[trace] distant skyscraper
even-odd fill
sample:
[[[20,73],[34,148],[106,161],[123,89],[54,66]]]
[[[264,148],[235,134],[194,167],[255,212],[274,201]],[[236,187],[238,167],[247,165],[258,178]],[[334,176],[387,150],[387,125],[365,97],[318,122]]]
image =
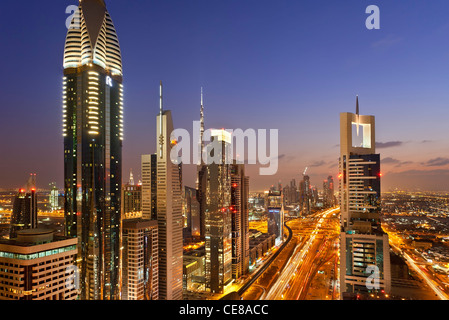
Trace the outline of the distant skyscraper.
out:
[[[230,155],[231,135],[227,132],[223,130],[212,130],[211,134],[212,142],[207,147],[207,154],[218,161],[204,165],[201,184],[202,190],[202,197],[205,222],[205,234],[206,264],[205,269],[206,287],[210,292],[217,293],[223,293],[228,285],[232,283],[232,218],[230,209],[231,205],[231,174],[229,162],[226,158]],[[213,149],[209,148],[214,145]]]
[[[389,292],[391,288],[390,257],[388,235],[383,232],[381,225],[380,155],[375,153],[375,116],[358,115],[358,98],[356,114],[350,113],[340,113],[341,138],[340,142],[341,152],[339,163],[340,170],[339,183],[341,215],[340,272],[340,286],[342,294],[374,291],[378,288]],[[369,279],[378,276],[379,288],[375,287]]]
[[[328,208],[332,207],[335,205],[334,184],[333,178],[332,176],[328,176],[327,180],[324,181],[323,186],[323,198],[324,206]]]
[[[59,202],[59,191],[57,187],[56,188],[56,183],[51,183],[50,185],[51,189],[50,190],[49,201],[50,209],[52,212],[57,210],[60,209]]]
[[[312,188],[310,182],[310,178],[308,175],[304,174],[303,176],[303,180],[301,182],[301,186],[300,191],[301,189],[302,210],[302,215],[305,216],[309,215],[311,213],[312,201]]]
[[[157,219],[157,154],[149,154],[147,155],[142,155],[141,158],[142,189],[142,215],[144,219],[154,220]]]
[[[231,167],[231,206],[230,208],[232,220],[232,275],[234,279],[238,279],[249,271],[249,177],[245,175],[245,168],[244,164],[233,164]]]
[[[179,166],[172,163],[170,153],[177,141],[171,141],[171,133],[174,131],[171,111],[163,109],[162,82],[160,88],[160,112],[157,118],[157,213],[159,236],[159,298],[162,300],[182,300],[183,254],[183,234],[182,201]]]
[[[200,236],[201,225],[200,224],[200,204],[198,200],[197,193],[198,193],[196,189],[188,187],[185,187],[184,205],[184,209],[186,221],[185,227],[187,230],[187,234],[192,237],[199,238]]]
[[[136,218],[142,216],[142,186],[140,185],[125,184],[122,188],[122,201],[121,199],[122,207],[122,215],[124,219],[131,218]]]
[[[106,300],[119,298],[121,206],[120,201],[122,174],[123,106],[122,68],[120,47],[114,26],[103,0],[82,0],[79,4],[80,27],[74,25],[68,30],[64,52],[63,103],[64,171],[66,235],[78,238],[79,250],[77,259],[81,280],[81,299]]]
[[[134,219],[123,220],[123,263],[122,300],[158,300],[158,228],[156,220]]]
[[[37,207],[37,198],[36,189],[35,185],[30,185],[30,189],[27,193],[25,189],[20,189],[14,200],[13,206],[13,210],[11,215],[10,228],[10,239],[17,238],[17,232],[21,230],[37,228],[38,224]]]
[[[267,198],[267,212],[268,216],[267,220],[268,228],[268,233],[276,235],[276,244],[280,243],[283,239],[284,233],[284,215],[283,196],[281,191],[269,191]]]

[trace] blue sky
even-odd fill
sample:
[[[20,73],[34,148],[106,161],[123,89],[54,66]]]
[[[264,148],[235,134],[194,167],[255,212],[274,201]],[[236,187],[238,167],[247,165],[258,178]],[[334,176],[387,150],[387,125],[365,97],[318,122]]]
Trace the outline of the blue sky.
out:
[[[205,90],[206,127],[279,129],[281,165],[278,175],[271,177],[259,177],[257,167],[248,167],[253,189],[262,189],[280,180],[286,183],[293,178],[299,179],[304,167],[308,166],[313,183],[321,187],[321,181],[330,174],[337,175],[339,132],[339,113],[355,111],[355,96],[359,94],[361,113],[375,115],[377,140],[383,148],[377,149],[385,160],[383,190],[398,186],[431,189],[449,189],[449,141],[448,134],[449,22],[447,18],[449,3],[443,0],[420,1],[308,0],[238,0],[159,0],[105,0],[117,30],[123,57],[125,96],[125,132],[123,173],[126,178],[131,167],[137,177],[140,170],[140,154],[155,152],[155,119],[158,109],[158,83],[164,81],[165,106],[173,111],[175,127],[190,129],[193,121],[199,119],[199,98],[201,85]],[[66,31],[66,7],[79,1],[48,0],[44,2],[26,1],[11,1],[3,4],[0,14],[0,30],[2,68],[0,106],[2,111],[0,121],[0,187],[19,186],[25,182],[29,172],[36,172],[43,185],[55,180],[62,187],[63,171],[63,144],[61,132],[61,99],[62,57]],[[365,8],[372,3],[380,8],[380,30],[367,30]],[[192,168],[186,168],[186,184],[193,184]]]

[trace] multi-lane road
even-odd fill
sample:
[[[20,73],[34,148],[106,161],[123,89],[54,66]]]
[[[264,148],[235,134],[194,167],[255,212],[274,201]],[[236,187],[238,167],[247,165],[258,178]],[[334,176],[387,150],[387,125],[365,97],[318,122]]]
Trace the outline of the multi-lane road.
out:
[[[271,300],[305,300],[312,284],[319,270],[328,262],[332,262],[334,267],[336,266],[338,250],[339,224],[338,215],[340,209],[330,209],[310,216],[290,221],[289,226],[293,232],[293,236],[298,238],[297,244],[288,262],[275,281],[269,289],[264,292],[260,299]],[[335,288],[332,293],[332,297],[336,298]],[[329,283],[334,279],[328,279]],[[337,274],[335,269],[333,275]]]

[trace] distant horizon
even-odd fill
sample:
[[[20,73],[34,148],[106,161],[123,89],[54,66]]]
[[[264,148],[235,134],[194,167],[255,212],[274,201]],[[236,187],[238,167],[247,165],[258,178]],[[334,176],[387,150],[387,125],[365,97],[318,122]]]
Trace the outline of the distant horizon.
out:
[[[190,128],[200,115],[200,91],[204,88],[205,128],[279,129],[279,172],[274,176],[258,176],[258,166],[248,166],[246,170],[253,190],[266,189],[280,180],[286,185],[294,177],[298,182],[305,167],[309,167],[312,184],[321,189],[323,180],[329,175],[338,176],[339,113],[355,111],[357,94],[360,102],[360,113],[374,115],[376,120],[377,153],[381,153],[382,189],[448,190],[449,166],[447,123],[449,118],[447,80],[449,72],[449,25],[446,14],[449,4],[446,0],[418,1],[412,5],[380,0],[381,20],[380,30],[368,30],[365,25],[367,4],[357,0],[312,2],[286,1],[281,3],[265,0],[258,1],[232,0],[222,2],[173,0],[168,2],[128,2],[109,0],[106,4],[117,31],[123,58],[124,84],[124,105],[123,182],[127,181],[129,171],[132,167],[136,178],[140,175],[140,155],[156,152],[156,117],[158,110],[160,80],[164,81],[164,99],[166,108],[172,110],[175,128]],[[8,50],[0,50],[0,58],[4,62],[0,101],[3,115],[0,119],[0,185],[19,187],[26,182],[28,173],[35,172],[43,185],[55,182],[61,187],[64,180],[64,161],[62,129],[62,102],[63,52],[66,33],[67,5],[78,4],[77,0],[47,0],[43,11],[41,2],[9,2],[4,4],[0,19],[3,27],[0,39]],[[195,167],[185,167],[183,179],[185,185],[195,186]]]

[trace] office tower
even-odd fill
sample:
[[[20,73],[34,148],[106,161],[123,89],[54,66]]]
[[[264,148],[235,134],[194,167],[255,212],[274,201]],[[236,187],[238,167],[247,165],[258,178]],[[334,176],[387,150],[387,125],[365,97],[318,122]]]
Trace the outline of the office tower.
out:
[[[324,207],[329,208],[334,206],[335,202],[334,197],[335,199],[334,190],[334,183],[333,178],[332,176],[328,176],[327,181],[326,179],[323,183],[323,201]]]
[[[17,238],[9,240],[0,240],[0,300],[76,300],[78,296],[76,276],[75,259],[77,252],[77,239],[72,237],[65,237],[55,236],[53,230],[39,229],[18,230]]]
[[[206,264],[205,269],[206,289],[213,293],[223,293],[232,282],[232,219],[230,207],[231,207],[231,172],[228,157],[230,156],[231,134],[223,130],[211,130],[211,142],[207,147],[208,162],[203,168],[203,173],[201,177],[202,198],[205,221],[205,236]]]
[[[122,236],[123,240],[122,285],[122,300],[158,300],[158,226],[156,220],[147,220],[139,218],[135,219],[129,219],[123,220],[123,232]]]
[[[232,276],[234,279],[238,279],[243,275],[249,273],[249,177],[245,175],[245,168],[244,164],[238,164],[234,163],[231,167],[231,206],[230,208],[232,220]]]
[[[310,215],[311,211],[312,203],[312,188],[310,182],[310,177],[304,173],[302,183],[301,181],[302,203],[302,215],[305,216]]]
[[[341,215],[340,258],[340,287],[343,295],[369,291],[373,289],[373,285],[368,282],[378,274],[379,278],[379,288],[389,293],[391,286],[389,243],[387,234],[382,231],[381,223],[380,155],[375,153],[375,116],[359,115],[357,98],[357,113],[340,113],[341,155],[339,160],[340,176],[339,184]]]
[[[121,206],[120,201],[122,173],[123,105],[122,69],[120,48],[114,26],[103,0],[82,0],[79,4],[80,26],[73,25],[68,31],[64,50],[63,105],[64,173],[66,235],[78,238],[79,250],[77,258],[81,281],[80,298],[84,300],[119,299],[119,293]]]
[[[189,236],[200,239],[200,228],[201,230],[200,221],[200,204],[198,200],[198,195],[197,197],[198,192],[196,189],[188,187],[184,187],[184,209],[186,220],[185,227]]]
[[[10,239],[17,238],[17,232],[24,229],[30,229],[37,228],[38,224],[37,207],[37,197],[36,190],[35,186],[31,186],[31,189],[27,193],[25,189],[20,189],[14,200],[10,223]]]
[[[55,184],[54,182],[50,184],[50,190],[49,201],[50,209],[52,212],[57,210],[60,208],[59,205],[59,191],[57,187],[56,186],[56,182]]]
[[[182,300],[183,252],[183,232],[182,209],[182,199],[180,183],[180,173],[178,165],[172,163],[170,156],[171,149],[175,146],[176,142],[171,140],[171,133],[174,131],[171,111],[163,109],[162,82],[160,83],[160,112],[157,118],[157,199],[157,214],[159,237],[159,298],[162,300]]]
[[[283,241],[284,235],[284,214],[283,197],[282,192],[278,191],[269,191],[267,198],[267,211],[268,215],[267,217],[268,233],[276,235],[276,245]]]
[[[142,217],[145,219],[153,220],[157,219],[157,154],[150,154],[146,155],[141,155],[141,164],[142,186]]]
[[[139,217],[142,216],[142,185],[134,185],[129,183],[122,186],[122,201],[121,199],[122,206],[121,210],[123,218],[124,219],[135,217]]]

